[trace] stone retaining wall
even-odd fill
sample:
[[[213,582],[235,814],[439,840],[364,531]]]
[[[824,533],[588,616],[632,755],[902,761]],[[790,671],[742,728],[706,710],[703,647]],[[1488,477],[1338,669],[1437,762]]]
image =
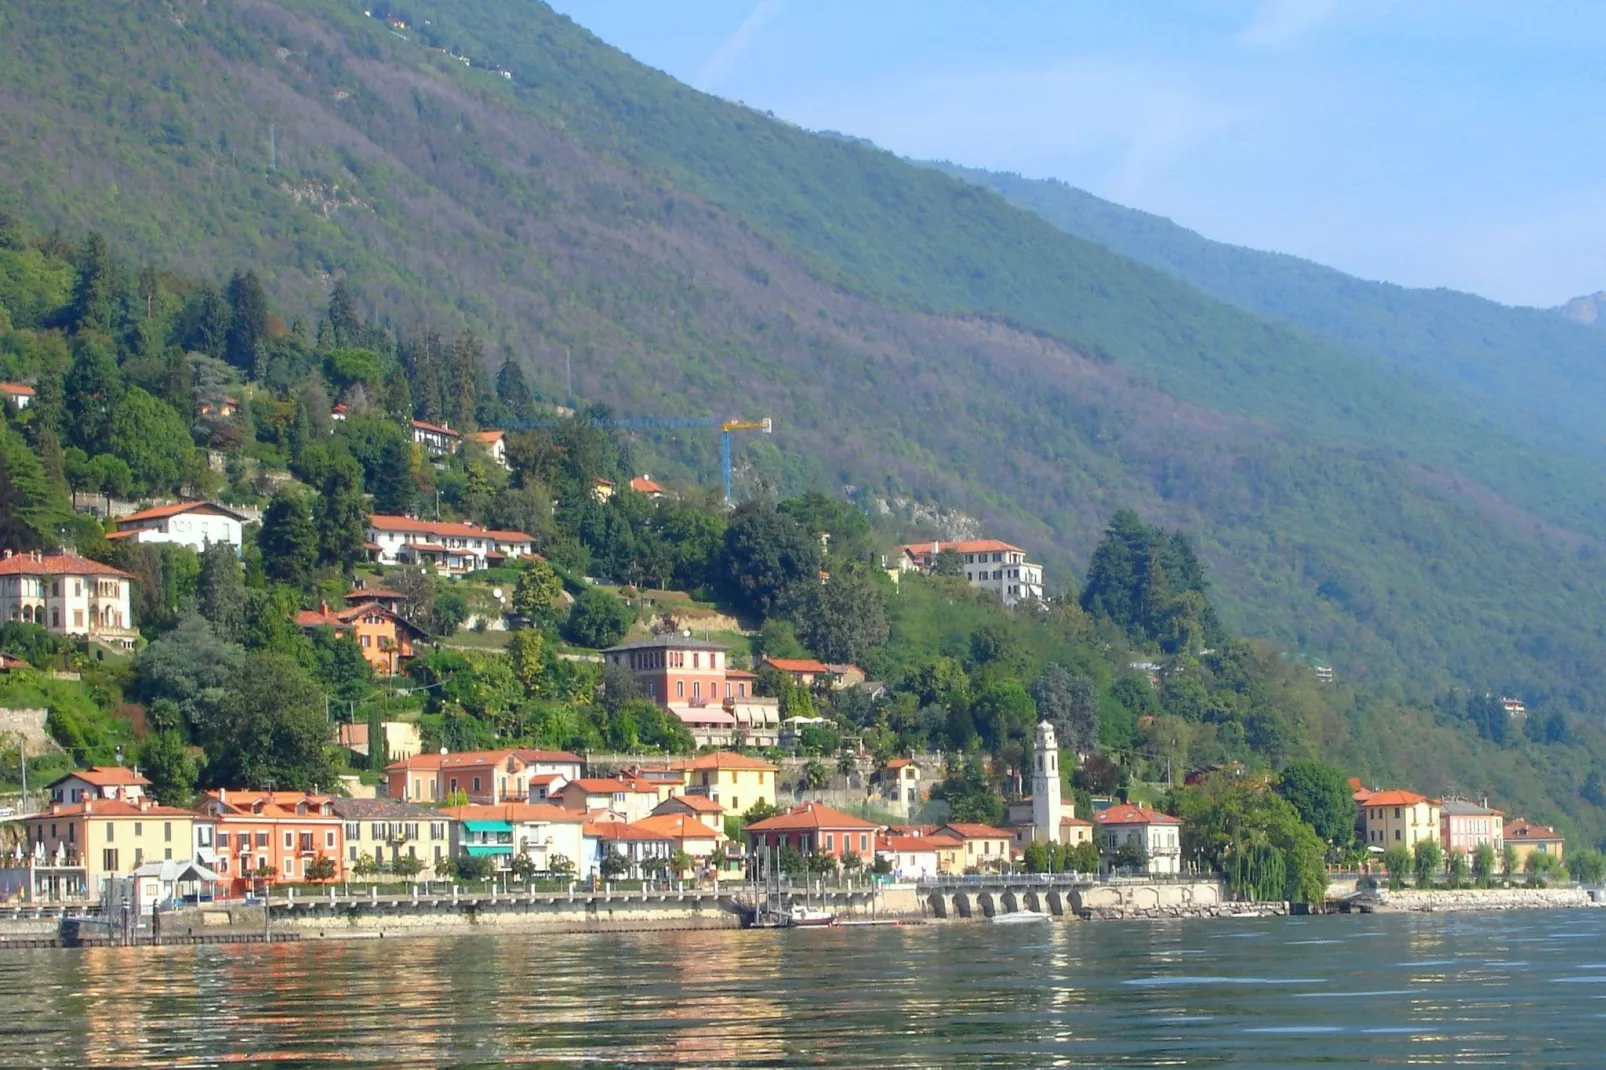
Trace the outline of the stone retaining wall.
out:
[[[1412,912],[1498,910],[1575,908],[1603,905],[1593,899],[1588,890],[1581,888],[1552,889],[1399,890],[1381,893],[1376,909],[1380,911]]]

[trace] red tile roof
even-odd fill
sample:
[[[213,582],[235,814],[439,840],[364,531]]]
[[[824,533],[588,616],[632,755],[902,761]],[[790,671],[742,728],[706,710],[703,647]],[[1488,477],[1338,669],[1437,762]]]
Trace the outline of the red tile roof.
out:
[[[946,837],[924,836],[887,836],[882,839],[880,845],[882,849],[897,852],[936,852],[942,849],[952,847],[954,841]]]
[[[1020,547],[996,539],[979,539],[948,542],[932,541],[905,545],[899,548],[916,557],[932,555],[943,550],[950,550],[957,553],[1024,552]]]
[[[597,822],[593,821],[583,825],[583,836],[606,840],[647,841],[670,840],[676,838],[665,834],[660,829],[645,827],[641,824],[620,821]]]
[[[505,437],[506,432],[501,430],[481,430],[483,431],[472,432],[469,437],[474,440],[488,445],[493,444]]]
[[[784,813],[747,825],[745,830],[750,832],[828,829],[835,830],[842,829],[859,830],[880,828],[874,823],[836,810],[821,803],[810,802],[796,806]]]
[[[1093,823],[1073,816],[1065,816],[1061,818],[1060,824],[1062,827],[1067,826],[1092,827]]]
[[[661,838],[679,840],[716,838],[719,834],[712,828],[697,818],[687,814],[664,814],[646,817],[634,823],[635,827],[657,835]]]
[[[475,524],[421,520],[403,516],[373,514],[368,519],[368,526],[374,530],[403,533],[422,533],[427,535],[489,539],[508,542],[533,542],[531,535],[520,532],[481,528]]]
[[[664,494],[663,488],[653,480],[644,476],[638,476],[631,479],[628,484],[634,492],[644,494]]]
[[[460,437],[459,432],[444,426],[416,420],[412,420],[412,426],[416,429],[452,437]]]
[[[63,552],[48,554],[14,553],[6,551],[9,556],[0,559],[0,575],[13,575],[110,576],[132,579],[131,574],[72,553]]]
[[[765,772],[776,772],[778,767],[762,759],[725,751],[716,751],[701,756],[686,763],[683,768],[690,770],[741,770]]]
[[[936,834],[940,835],[949,832],[956,834],[963,839],[989,839],[1010,838],[1012,834],[1006,830],[979,823],[949,823],[939,827]]]
[[[785,672],[826,674],[830,672],[829,666],[819,661],[811,659],[798,659],[765,657],[761,663]]]
[[[119,799],[97,798],[71,804],[53,804],[45,811],[32,816],[27,820],[38,820],[45,817],[70,817],[88,815],[97,818],[149,817],[153,816],[178,817],[194,820],[203,817],[194,811],[157,804],[148,800],[135,802]]]
[[[1181,819],[1130,803],[1125,803],[1110,807],[1095,814],[1094,822],[1100,825],[1157,824],[1178,825],[1182,824]]]
[[[1430,801],[1425,797],[1405,790],[1388,790],[1368,794],[1363,801],[1367,806],[1413,806]]]
[[[117,524],[121,525],[127,523],[148,520],[160,519],[192,511],[207,510],[230,517],[243,522],[246,518],[226,508],[204,500],[195,500],[154,507],[116,518]]]
[[[720,803],[705,796],[690,794],[672,796],[659,804],[660,808],[675,805],[679,805],[691,810],[704,813],[722,813],[724,808]]]
[[[99,787],[126,786],[149,786],[150,781],[142,775],[130,769],[119,766],[92,766],[65,775],[53,782],[50,786],[73,777]]]
[[[512,802],[497,804],[474,804],[444,808],[438,812],[453,820],[504,821],[512,823],[528,822],[569,823],[583,823],[585,818],[584,814],[549,804]]]
[[[885,768],[890,769],[900,769],[914,764],[913,759],[909,758],[894,758],[887,761]]]
[[[1503,829],[1503,838],[1508,842],[1515,840],[1526,842],[1562,842],[1563,838],[1554,828],[1537,824],[1523,818],[1518,818],[1506,824]]]
[[[331,796],[307,792],[285,791],[249,791],[230,789],[206,792],[208,812],[220,818],[316,820],[339,821],[332,811],[328,814],[318,813],[319,809],[333,801]],[[298,812],[298,807],[304,806],[308,809],[305,813]]]
[[[0,382],[0,392],[12,396],[34,396],[36,392],[34,388],[25,384],[10,382]]]
[[[400,770],[437,770],[446,766],[455,767],[498,764],[506,761],[509,756],[516,756],[525,764],[548,763],[581,764],[582,758],[569,752],[532,750],[511,748],[498,750],[453,753],[446,755],[435,753],[422,753],[411,758],[388,765],[385,771]]]
[[[563,789],[566,793],[570,787],[578,785],[586,794],[610,794],[623,791],[656,795],[658,789],[648,781],[635,779],[595,778],[580,778],[567,783]]]

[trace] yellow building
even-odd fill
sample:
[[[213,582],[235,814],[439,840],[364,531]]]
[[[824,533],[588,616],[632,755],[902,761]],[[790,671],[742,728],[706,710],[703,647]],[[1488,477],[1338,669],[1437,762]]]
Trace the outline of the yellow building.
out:
[[[1535,853],[1552,855],[1560,861],[1563,857],[1564,840],[1554,828],[1533,823],[1524,818],[1517,818],[1505,825],[1502,831],[1504,844],[1510,846],[1515,853],[1518,873],[1525,868],[1528,856]]]
[[[161,806],[144,797],[133,801],[117,799],[87,799],[75,804],[56,804],[24,821],[30,845],[41,845],[46,859],[53,864],[84,867],[86,894],[97,898],[108,878],[126,875],[149,861],[194,859],[199,844],[210,846],[212,822],[198,813],[173,807]]]
[[[1385,850],[1397,846],[1410,850],[1420,841],[1439,841],[1441,834],[1441,814],[1438,802],[1407,791],[1388,790],[1367,795],[1361,802],[1362,833],[1366,846]]]
[[[720,803],[726,813],[743,814],[760,800],[773,808],[776,803],[776,766],[761,759],[730,752],[713,752],[684,763],[687,793],[704,795]]]

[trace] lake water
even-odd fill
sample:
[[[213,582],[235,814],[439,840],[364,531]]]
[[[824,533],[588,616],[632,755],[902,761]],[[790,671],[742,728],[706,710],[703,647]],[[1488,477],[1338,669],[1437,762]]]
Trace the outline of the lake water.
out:
[[[1601,1067],[1606,1057],[1606,910],[1476,914],[997,926],[985,924],[802,931],[469,937],[243,946],[0,952],[0,1067],[285,1065],[398,1066],[542,1065],[735,1066],[1196,1066],[1405,1065]]]

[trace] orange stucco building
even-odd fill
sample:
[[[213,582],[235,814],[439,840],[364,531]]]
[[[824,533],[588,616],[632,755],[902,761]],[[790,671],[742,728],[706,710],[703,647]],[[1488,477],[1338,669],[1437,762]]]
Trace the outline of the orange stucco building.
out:
[[[321,603],[319,609],[300,612],[296,618],[298,626],[308,630],[329,626],[337,635],[351,635],[361,648],[364,657],[381,675],[392,675],[400,671],[402,661],[413,656],[415,641],[421,642],[429,637],[424,630],[377,601],[368,601],[342,610],[331,610],[327,603]]]
[[[242,895],[253,889],[255,872],[270,866],[275,882],[300,882],[308,880],[308,867],[319,858],[330,858],[334,866],[333,881],[344,877],[343,825],[334,811],[331,796],[291,791],[241,791],[221,789],[207,792],[202,811],[215,821],[216,872],[234,895]]]

